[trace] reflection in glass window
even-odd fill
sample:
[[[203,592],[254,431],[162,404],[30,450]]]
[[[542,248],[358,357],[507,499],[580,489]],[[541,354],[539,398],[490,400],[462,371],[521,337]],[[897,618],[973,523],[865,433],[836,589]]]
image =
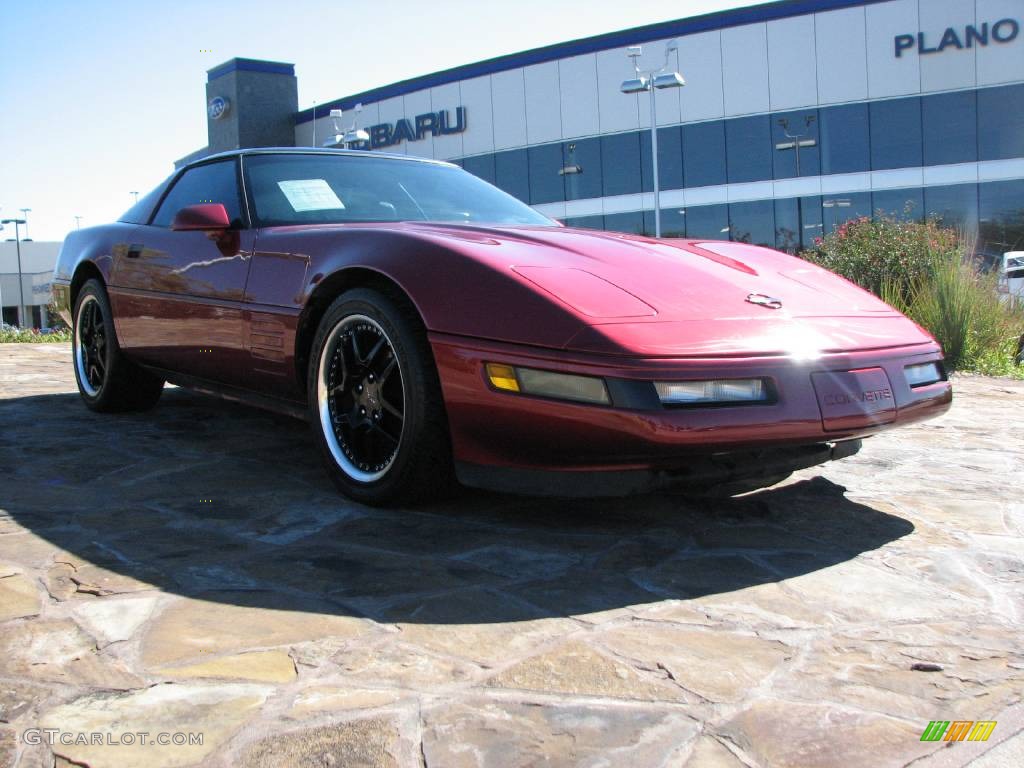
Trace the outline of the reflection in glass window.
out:
[[[925,217],[938,219],[942,225],[972,232],[976,230],[978,219],[978,188],[976,184],[962,184],[924,188],[925,212]]]
[[[1024,180],[981,183],[979,187],[979,250],[991,259],[1013,250],[1024,250]]]
[[[870,103],[871,168],[875,170],[918,166],[922,165],[922,144],[921,101],[919,97],[875,102]]]
[[[686,208],[669,207],[661,209],[661,221],[662,237],[671,238],[681,238],[686,237]],[[647,228],[649,234],[653,234],[654,229],[653,223]],[[653,218],[653,210],[651,213]]]
[[[525,202],[529,200],[528,156],[525,149],[517,149],[494,154],[495,170],[495,185],[504,191]]]
[[[686,229],[688,238],[704,238],[716,240],[729,240],[729,231],[728,208],[727,204],[717,204],[715,205],[695,206],[686,208]]]
[[[640,235],[645,234],[644,229],[644,216],[642,210],[604,215],[604,229],[607,231],[613,231]]]
[[[566,200],[601,198],[603,181],[600,139],[590,138],[563,143],[563,161],[565,193]]]
[[[186,171],[171,188],[162,202],[153,219],[152,225],[162,227],[170,227],[177,212],[187,206],[205,203],[220,203],[224,205],[233,227],[241,227],[240,199],[238,188],[236,164],[233,159],[198,166]]]
[[[869,193],[848,193],[840,195],[823,197],[822,202],[823,233],[827,235],[832,233],[835,228],[848,221],[858,218],[871,216],[871,201]]]
[[[980,160],[991,160],[1024,157],[1024,84],[981,89],[978,93],[978,115],[979,149]]]
[[[774,247],[775,239],[774,200],[760,200],[747,202],[729,204],[729,215],[730,239],[735,241],[766,246]]]
[[[872,192],[872,211],[875,215],[880,212],[886,217],[904,221],[921,221],[923,217],[923,197],[921,188],[886,190]]]
[[[725,149],[725,130],[723,121],[712,121],[683,126],[684,177],[687,187],[696,187],[726,184]]]
[[[868,108],[867,104],[851,104],[824,108],[819,111],[819,121],[820,161],[822,174],[833,174],[870,171],[870,153]]]
[[[775,247],[786,252],[793,253],[813,247],[815,239],[821,236],[822,226],[822,215],[821,198],[817,196],[780,199],[775,200]]]
[[[563,167],[562,147],[559,143],[533,146],[528,149],[530,196],[529,201],[532,205],[563,201],[565,197],[562,171]]]
[[[726,121],[726,155],[728,171],[728,182],[733,183],[749,182],[772,179],[771,133],[768,115],[733,119]]]
[[[608,196],[637,193],[641,192],[640,148],[639,131],[621,134],[601,136],[601,148],[603,179],[603,195]]]
[[[658,128],[659,182],[659,188],[662,190],[683,188],[682,130],[679,126]],[[651,140],[649,131],[642,131],[640,135],[641,145],[641,170],[643,182],[643,192],[653,192],[653,183],[651,159]]]
[[[564,219],[564,223],[568,227],[587,229],[604,230],[604,216],[600,214],[596,215],[571,217]]]
[[[814,176],[820,173],[820,155],[818,118],[816,109],[784,113],[772,115],[771,120],[774,178],[778,179],[802,176]]]
[[[488,154],[463,158],[462,165],[465,170],[473,174],[479,178],[492,184],[495,184],[495,160],[493,154]]]
[[[922,97],[923,151],[924,165],[935,165],[977,161],[977,98],[975,91],[964,91]]]

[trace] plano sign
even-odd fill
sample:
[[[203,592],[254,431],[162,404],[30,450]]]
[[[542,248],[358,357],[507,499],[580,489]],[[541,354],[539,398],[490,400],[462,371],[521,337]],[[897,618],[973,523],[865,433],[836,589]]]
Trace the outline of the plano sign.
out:
[[[987,46],[991,44],[1007,44],[1017,39],[1020,33],[1020,21],[1012,18],[1005,18],[1000,20],[962,27],[949,27],[940,35],[933,35],[923,32],[900,34],[894,37],[895,58],[902,58],[907,51],[914,51],[920,55],[935,54],[951,49],[961,50]]]
[[[402,118],[393,123],[382,123],[371,126],[367,129],[370,136],[370,148],[375,149],[396,145],[403,141],[415,141],[424,139],[428,133],[437,136],[461,133],[466,130],[466,107],[460,106],[455,109],[454,121],[448,109],[418,115],[412,120]]]

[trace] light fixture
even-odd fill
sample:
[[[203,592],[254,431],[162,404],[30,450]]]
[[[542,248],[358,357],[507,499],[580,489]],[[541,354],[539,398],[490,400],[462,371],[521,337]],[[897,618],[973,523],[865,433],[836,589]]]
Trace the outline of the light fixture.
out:
[[[944,380],[942,372],[938,364],[934,362],[928,363],[906,366],[904,370],[908,385],[912,388],[921,387],[936,383]]]
[[[508,392],[525,394],[584,403],[606,405],[611,403],[604,380],[600,378],[492,363],[487,363],[485,367],[487,379],[495,389]]]
[[[769,401],[769,391],[764,379],[724,379],[666,382],[655,382],[655,388],[663,405],[705,405],[762,402]]]

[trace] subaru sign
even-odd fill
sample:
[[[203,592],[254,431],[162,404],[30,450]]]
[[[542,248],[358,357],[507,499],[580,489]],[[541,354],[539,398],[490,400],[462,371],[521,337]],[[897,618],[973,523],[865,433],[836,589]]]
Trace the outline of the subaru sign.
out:
[[[417,115],[412,121],[403,117],[394,123],[382,123],[371,126],[367,129],[370,136],[370,148],[375,149],[396,145],[403,141],[413,141],[422,140],[429,133],[434,136],[462,133],[467,129],[466,107],[460,106],[455,109],[454,122],[448,110],[443,110]]]

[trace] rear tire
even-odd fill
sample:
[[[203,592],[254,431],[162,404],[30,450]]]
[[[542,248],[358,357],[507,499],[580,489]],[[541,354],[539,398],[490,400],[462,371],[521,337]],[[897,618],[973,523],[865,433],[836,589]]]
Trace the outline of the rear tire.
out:
[[[103,284],[98,279],[90,279],[83,286],[76,298],[73,315],[72,340],[73,364],[79,391],[87,407],[98,412],[117,412],[145,410],[153,407],[160,398],[164,384],[162,379],[134,364],[123,355],[117,341],[110,304]]]
[[[327,471],[339,489],[353,500],[372,505],[425,501],[449,493],[454,481],[447,418],[435,364],[418,313],[403,301],[364,287],[343,292],[326,311],[312,345],[307,380],[310,419]]]

